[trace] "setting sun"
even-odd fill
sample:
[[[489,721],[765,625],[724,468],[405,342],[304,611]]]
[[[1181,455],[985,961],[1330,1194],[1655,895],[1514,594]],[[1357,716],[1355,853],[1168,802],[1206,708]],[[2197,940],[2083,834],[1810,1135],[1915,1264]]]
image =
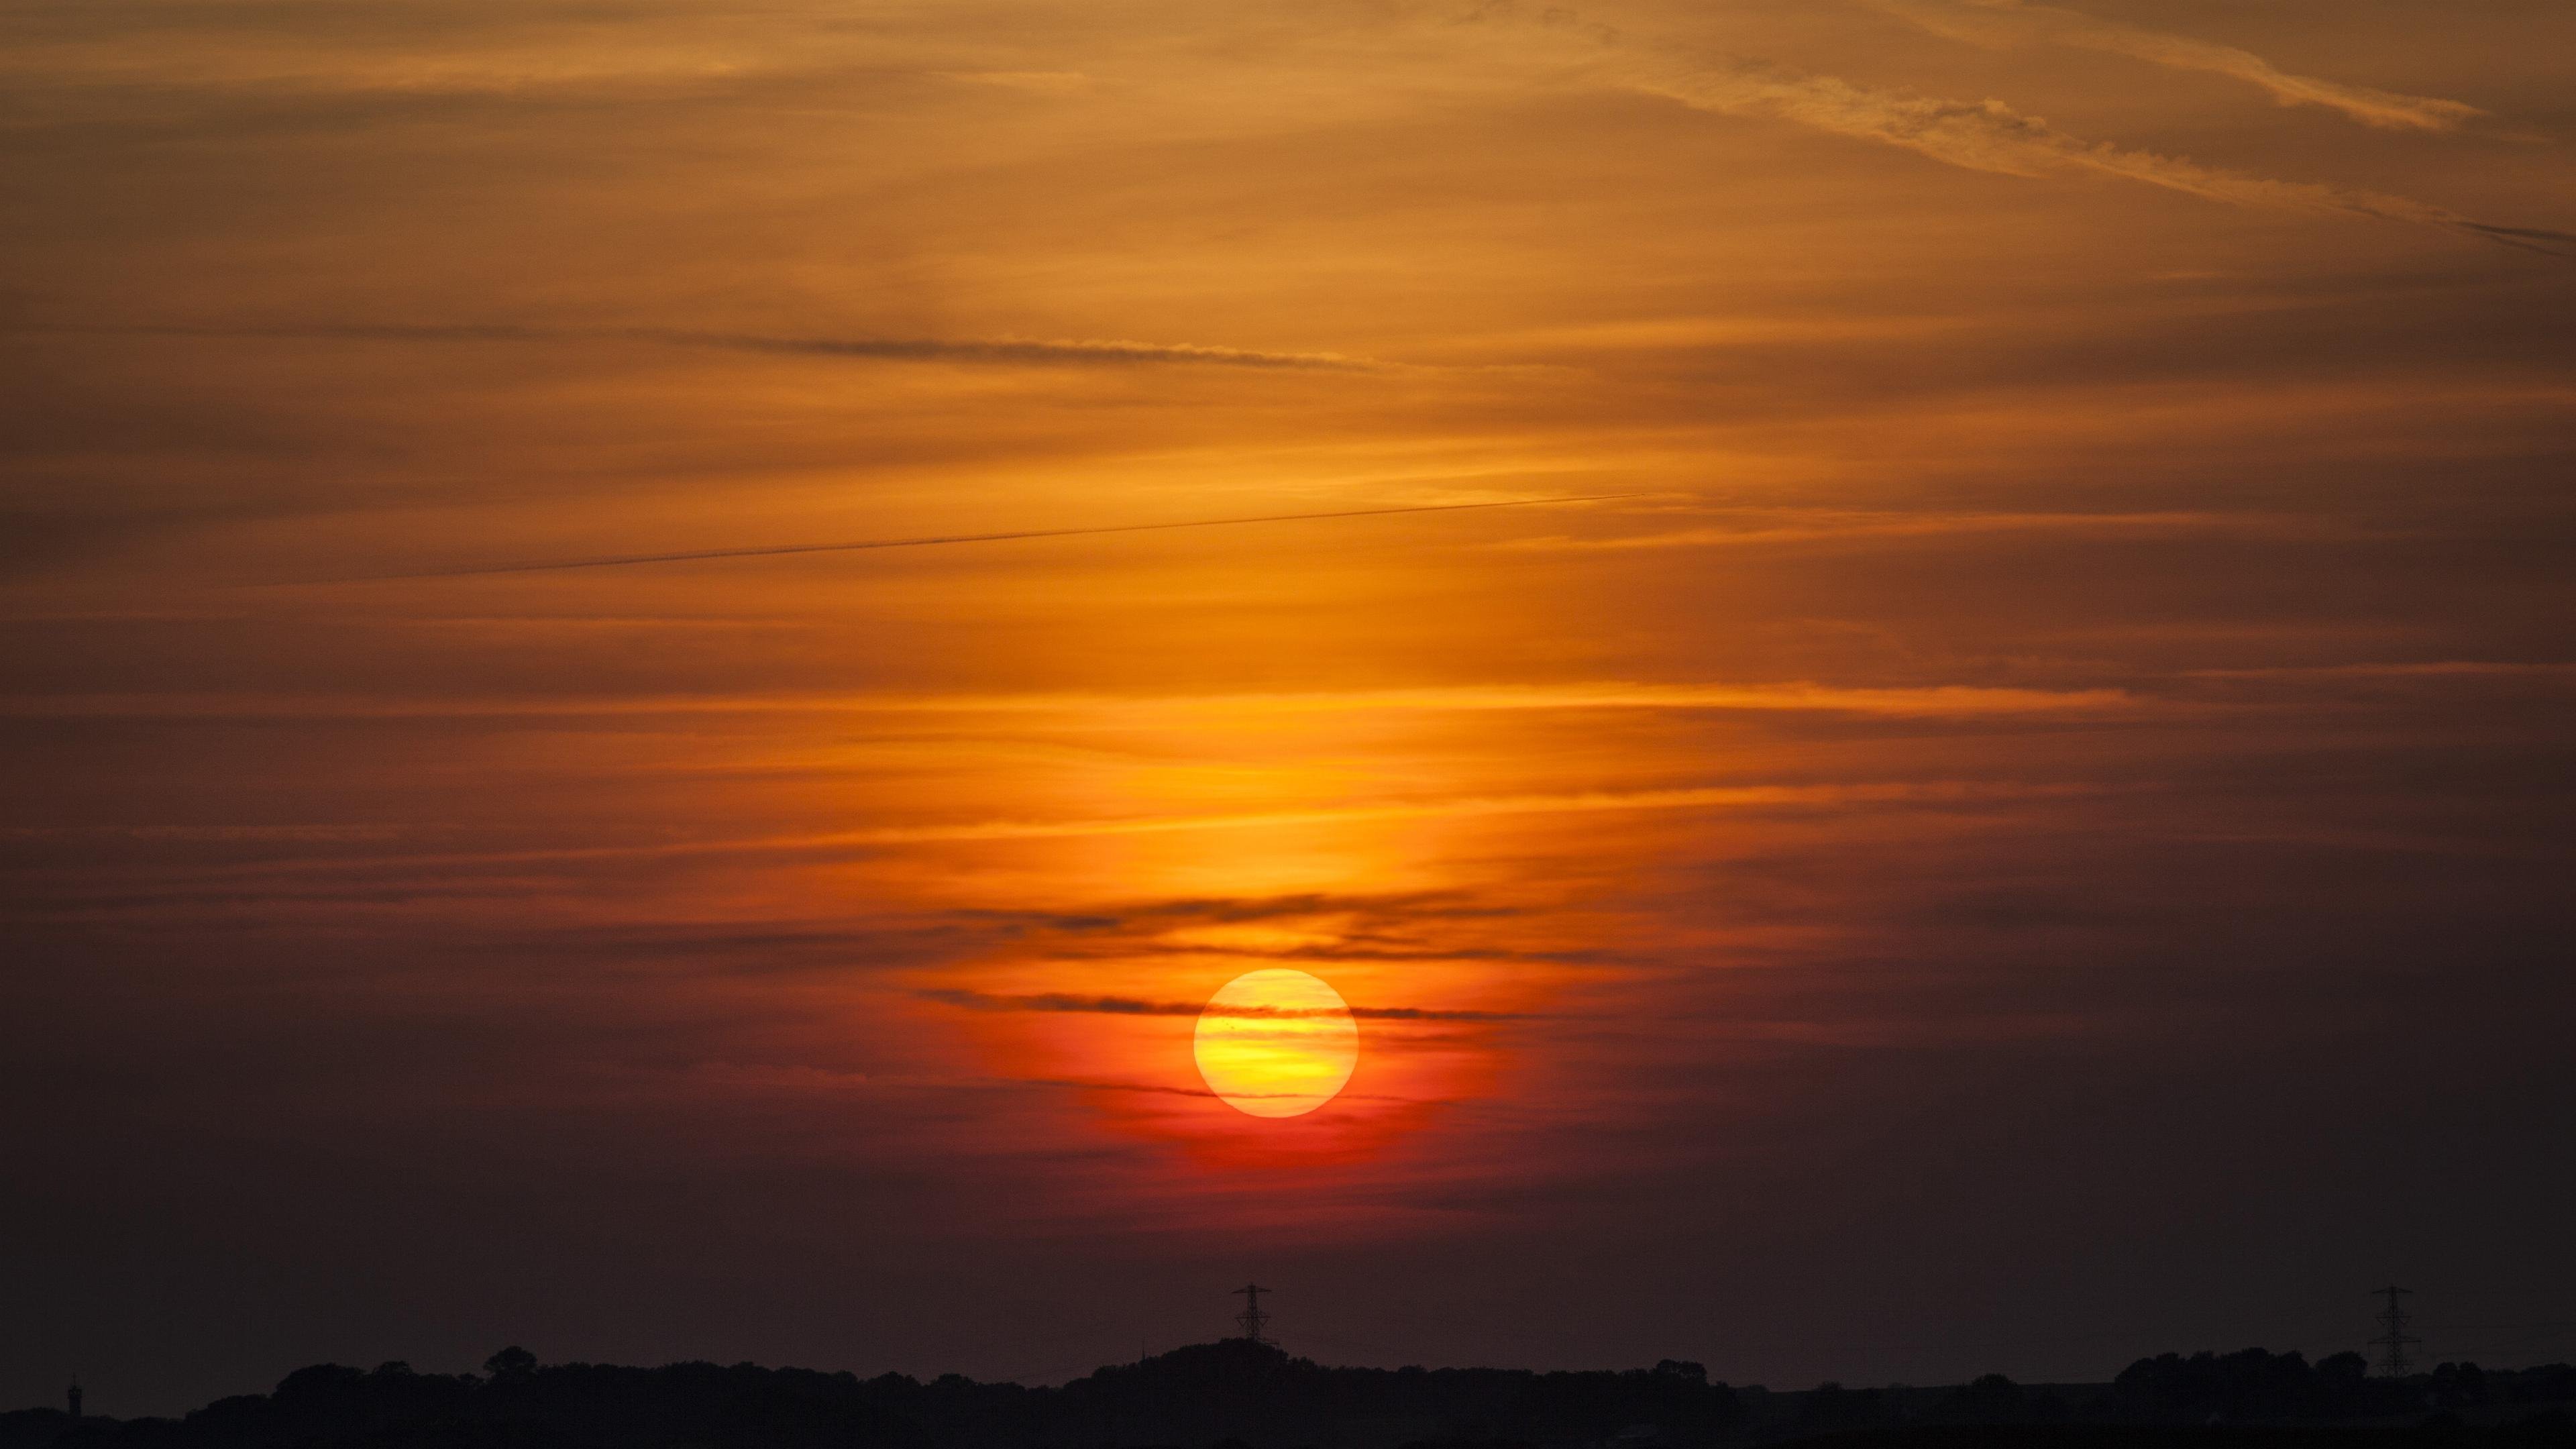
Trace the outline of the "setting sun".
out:
[[[1211,998],[1198,1018],[1193,1047],[1198,1068],[1209,1088],[1230,1105],[1252,1116],[1282,1118],[1309,1113],[1339,1093],[1355,1068],[1358,1051],[1357,1026],[1343,998],[1326,982],[1300,970],[1276,968],[1249,972],[1230,981]]]

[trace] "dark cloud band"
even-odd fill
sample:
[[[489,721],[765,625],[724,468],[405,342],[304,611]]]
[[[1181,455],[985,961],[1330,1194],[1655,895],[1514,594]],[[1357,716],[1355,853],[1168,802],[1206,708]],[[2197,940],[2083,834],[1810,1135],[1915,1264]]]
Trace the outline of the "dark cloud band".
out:
[[[1282,371],[1380,371],[1390,364],[1337,354],[1280,352],[1189,344],[1158,344],[1126,340],[1062,340],[817,337],[658,327],[548,327],[513,324],[416,324],[359,322],[256,324],[115,323],[16,323],[5,330],[21,333],[67,333],[191,338],[454,343],[633,343],[766,354],[903,361],[1067,367],[1190,364]]]
[[[1209,1015],[1279,1019],[1322,1017],[1343,1014],[1325,1009],[1289,1009],[1206,1005],[1183,1002],[1159,1002],[1136,998],[1052,993],[1001,995],[962,990],[933,989],[917,993],[924,998],[979,1011],[1006,1012],[1079,1013],[1143,1016],[1196,1016]],[[1406,1007],[1352,1007],[1346,1010],[1352,1018],[1376,1020],[1469,1022],[1526,1019],[1519,1014]]]

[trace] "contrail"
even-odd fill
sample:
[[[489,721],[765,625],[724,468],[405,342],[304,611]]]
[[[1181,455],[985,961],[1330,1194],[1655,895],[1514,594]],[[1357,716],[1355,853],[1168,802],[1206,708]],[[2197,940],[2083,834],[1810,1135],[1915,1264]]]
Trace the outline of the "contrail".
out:
[[[1416,505],[1334,511],[956,535],[923,536],[813,544],[791,544],[524,562],[394,574],[357,576],[311,581],[319,583],[351,583],[470,577],[651,564],[766,557],[1057,538],[1503,508],[1564,505],[1635,498],[1649,495],[1624,493],[1432,505]]]

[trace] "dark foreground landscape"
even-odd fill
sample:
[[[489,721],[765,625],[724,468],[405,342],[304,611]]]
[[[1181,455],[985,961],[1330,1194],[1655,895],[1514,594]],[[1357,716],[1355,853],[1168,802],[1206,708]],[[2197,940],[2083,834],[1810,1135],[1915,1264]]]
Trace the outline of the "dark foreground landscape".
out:
[[[2418,1443],[2576,1443],[2576,1368],[2563,1365],[2503,1372],[2450,1364],[2404,1380],[2369,1376],[2358,1354],[2319,1360],[2261,1351],[2141,1359],[2108,1384],[2022,1385],[1997,1375],[1959,1386],[1770,1390],[1709,1381],[1701,1365],[1667,1360],[1650,1369],[1582,1372],[1329,1368],[1246,1339],[1190,1346],[1048,1389],[968,1380],[687,1363],[651,1368],[541,1363],[521,1348],[495,1353],[480,1376],[319,1365],[293,1372],[270,1393],[225,1398],[178,1419],[79,1417],[51,1407],[0,1414],[0,1449],[213,1449],[217,1446],[564,1446],[568,1449],[884,1446],[888,1449],[1106,1449],[1110,1446],[1252,1449],[1683,1449],[1828,1440],[1851,1446],[2151,1449]]]

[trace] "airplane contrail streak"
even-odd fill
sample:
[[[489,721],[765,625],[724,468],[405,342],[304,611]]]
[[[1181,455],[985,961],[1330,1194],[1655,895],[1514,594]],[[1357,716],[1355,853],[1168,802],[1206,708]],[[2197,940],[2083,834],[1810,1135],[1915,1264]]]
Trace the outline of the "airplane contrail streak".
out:
[[[811,544],[790,544],[511,563],[312,581],[326,583],[382,582],[486,576],[596,568],[1026,540],[1429,513],[1575,504],[1648,496],[1626,493],[1393,507],[972,534],[924,536]]]

